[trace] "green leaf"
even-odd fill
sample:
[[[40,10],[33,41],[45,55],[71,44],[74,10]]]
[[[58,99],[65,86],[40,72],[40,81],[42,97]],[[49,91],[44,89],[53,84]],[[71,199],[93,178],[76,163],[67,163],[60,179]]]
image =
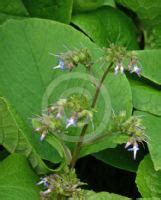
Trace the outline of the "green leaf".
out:
[[[4,99],[0,98],[0,144],[4,146],[9,152],[14,153],[12,152],[20,153],[26,155],[30,161],[32,165],[39,173],[46,172],[48,171],[47,167],[40,158],[40,157],[32,145],[32,144],[25,135],[25,134],[18,125],[11,110]]]
[[[160,132],[161,128],[161,117],[157,117],[153,115],[149,114],[145,112],[142,112],[136,111],[135,114],[141,117],[143,121],[143,123],[146,128],[145,134],[148,136],[148,141],[147,143],[151,157],[152,161],[153,161],[155,170],[161,170],[161,153],[160,155],[161,150],[160,139],[161,141],[161,136]]]
[[[89,39],[79,32],[68,26],[55,22],[46,20],[34,19],[25,19],[27,20],[13,21],[9,21],[1,27],[0,35],[1,41],[0,50],[1,54],[0,61],[0,89],[1,93],[7,100],[15,110],[23,122],[21,125],[18,120],[17,122],[28,139],[41,157],[41,158],[55,162],[61,161],[56,152],[46,141],[40,142],[38,135],[32,134],[33,130],[31,126],[31,118],[35,115],[39,115],[45,109],[44,104],[47,99],[47,106],[57,100],[62,96],[69,95],[64,93],[70,91],[68,93],[79,92],[80,87],[83,92],[87,83],[91,89],[89,97],[93,96],[94,88],[89,81],[89,77],[81,71],[79,74],[79,71],[71,73],[53,70],[52,71],[52,66],[57,65],[58,59],[49,54],[54,52],[55,54],[66,51],[66,46],[71,49],[77,48],[81,48],[82,46],[80,42],[84,43],[92,52],[94,58],[97,60],[100,55],[100,51],[96,51],[96,47]],[[107,109],[107,121],[109,117],[111,109],[107,95],[106,101],[108,106],[109,112]],[[71,141],[70,137],[66,140]],[[72,38],[72,43],[69,39]],[[101,69],[97,68],[98,72]],[[104,106],[102,110],[104,113]],[[51,95],[49,93],[51,89]]]
[[[159,26],[155,26],[154,28],[147,31],[145,31],[144,36],[145,43],[145,47],[143,48],[148,49],[160,49],[161,47],[161,29],[160,24]]]
[[[7,200],[34,200],[38,200],[39,198],[39,193],[38,188],[35,183],[38,181],[38,177],[36,175],[32,170],[25,158],[21,155],[13,154],[6,158],[4,161],[0,162],[0,199]]]
[[[74,13],[75,13],[94,10],[103,6],[106,5],[110,6],[115,7],[115,3],[114,0],[94,0],[96,1],[90,0],[73,0],[73,9]]]
[[[140,1],[132,0],[116,0],[116,2],[129,9],[136,13],[137,16],[141,22],[139,23],[143,25],[142,31],[144,32],[144,36],[145,48],[151,49],[155,49],[160,47],[161,46],[160,43],[161,43],[160,36],[161,28],[160,30],[161,23],[161,19],[160,21],[161,15],[161,7],[160,0],[156,0],[153,4],[151,0],[144,0]]]
[[[32,134],[31,119],[35,115],[40,115],[46,106],[56,101],[61,97],[65,97],[74,93],[80,93],[87,96],[90,101],[95,91],[92,83],[96,82],[104,72],[97,61],[102,54],[96,45],[81,33],[66,25],[52,21],[37,19],[25,19],[27,20],[15,21],[17,20],[9,21],[1,27],[0,36],[1,40],[0,51],[1,55],[0,60],[0,89],[1,93],[16,111],[23,122],[21,128],[25,135],[32,144],[35,149],[42,158],[54,162],[59,162],[60,159],[54,149],[44,141],[40,143],[38,134],[34,135]],[[112,108],[116,113],[125,109],[130,116],[132,108],[131,91],[128,82],[125,76],[114,76],[112,72],[108,77],[104,84],[104,89],[99,97],[96,108],[99,112],[96,112],[96,129],[100,123],[107,127],[111,112],[111,105],[112,103]],[[85,71],[81,65],[73,72],[70,73],[66,71],[52,70],[52,66],[56,66],[58,61],[57,57],[54,58],[50,53],[56,54],[67,51],[67,48],[72,50],[76,48],[82,48],[82,43],[90,50],[95,63],[93,70],[93,72],[96,76],[96,80],[90,75],[84,73]],[[76,134],[77,131],[73,127],[73,137],[70,132],[60,136],[63,140],[67,141],[70,147],[78,141]],[[102,149],[106,148],[106,144],[100,142],[94,150],[94,145],[90,151],[84,150],[88,153],[97,152]],[[116,146],[116,144],[121,142],[125,139],[116,140],[116,136],[114,136],[114,143],[111,142],[112,146]],[[105,119],[106,123],[102,120],[105,114]],[[106,127],[100,132],[102,133]]]
[[[160,84],[161,86],[161,77],[159,73],[159,71],[161,71],[160,65],[161,65],[160,57],[161,55],[161,50],[142,50],[138,51],[135,51],[137,55],[139,61],[139,65],[141,68],[141,75],[144,77],[157,84]]]
[[[139,18],[145,26],[151,28],[161,24],[160,18],[161,16],[161,7],[160,0],[156,0],[153,4],[151,0],[144,0],[140,1],[132,0],[116,0],[116,2],[126,7],[136,13]]]
[[[29,15],[21,0],[15,0],[9,1],[11,0],[6,0],[4,1],[0,1],[0,24],[9,19],[17,18],[28,17]]]
[[[4,0],[6,1],[1,1],[0,4],[0,13],[6,14],[7,15],[22,16],[28,16],[28,13],[21,0],[15,0],[9,1],[11,0]]]
[[[103,161],[105,163],[120,169],[126,170],[132,172],[136,172],[138,167],[138,165],[142,157],[140,152],[138,152],[137,159],[138,160],[133,160],[132,156],[133,155],[126,150],[123,145],[120,145],[115,148],[108,149],[100,152],[96,154],[93,156],[99,160]]]
[[[58,21],[65,23],[69,23],[71,18],[72,10],[72,8],[73,0],[36,0],[37,1],[29,0],[23,0],[24,4],[25,5],[27,9],[30,14],[30,16],[34,17],[38,17],[43,18],[50,19]]]
[[[103,47],[109,46],[110,43],[115,43],[126,47],[129,49],[138,49],[138,46],[136,36],[136,29],[132,22],[130,18],[129,18],[120,11],[111,7],[104,7],[92,12],[79,14],[72,17],[72,23],[77,26],[85,33],[95,42],[100,46]]]
[[[108,200],[106,199],[113,200],[127,200],[130,198],[123,196],[112,193],[104,192],[98,192],[100,193],[90,194],[90,197],[89,195],[88,200],[99,200],[97,199],[102,200]]]
[[[160,89],[157,89],[151,86],[152,85],[145,84],[147,83],[139,80],[129,79],[131,86],[132,93],[133,97],[133,102],[134,108],[138,109],[139,110],[146,111],[148,112],[156,115],[161,116],[161,96]]]
[[[121,75],[118,74],[116,77],[113,72],[109,74],[109,75],[106,79],[104,83],[107,87],[111,98],[112,110],[116,113],[114,114],[118,113],[117,114],[122,111],[126,111],[127,117],[131,116],[132,112],[132,95],[130,86],[129,82],[126,77],[127,76]]]
[[[136,183],[139,191],[144,198],[152,199],[156,200],[161,198],[161,171],[155,171],[153,164],[149,155],[148,154],[140,164],[138,170],[136,179]]]

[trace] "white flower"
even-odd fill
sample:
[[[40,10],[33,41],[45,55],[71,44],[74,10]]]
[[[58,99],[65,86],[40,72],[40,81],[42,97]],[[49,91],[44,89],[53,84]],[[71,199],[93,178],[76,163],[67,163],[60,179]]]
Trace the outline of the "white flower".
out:
[[[121,74],[124,74],[124,68],[122,64],[120,67],[120,70]]]
[[[34,130],[37,132],[38,132],[42,129],[39,127],[38,127]]]
[[[44,132],[41,134],[40,141],[43,141],[45,138],[46,137],[46,133]]]
[[[44,195],[48,194],[52,192],[52,190],[50,188],[42,192]]]
[[[58,119],[62,118],[62,113],[60,112],[59,111],[56,115],[57,120]]]
[[[135,161],[137,153],[137,152],[139,149],[138,145],[139,144],[135,143],[132,148],[129,148],[128,151],[133,151],[133,157]]]
[[[119,66],[117,64],[116,67],[114,69],[114,74],[117,75],[119,70]]]
[[[117,75],[120,70],[121,75],[122,74],[124,74],[124,68],[122,64],[123,63],[119,63],[115,66],[114,70],[114,74]]]

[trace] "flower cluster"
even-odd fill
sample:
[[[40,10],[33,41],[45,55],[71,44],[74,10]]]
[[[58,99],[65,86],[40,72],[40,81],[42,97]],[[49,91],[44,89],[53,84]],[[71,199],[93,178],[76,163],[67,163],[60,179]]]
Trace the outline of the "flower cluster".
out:
[[[59,55],[59,64],[56,66],[52,68],[55,69],[60,69],[62,70],[67,69],[71,70],[75,67],[76,67],[80,64],[84,65],[88,70],[91,67],[92,63],[91,55],[90,54],[88,49],[84,48],[85,49],[78,49],[71,51],[66,52]]]
[[[136,156],[139,149],[139,143],[147,142],[147,137],[145,134],[145,128],[142,123],[142,120],[137,116],[132,116],[127,119],[127,116],[125,111],[123,111],[118,114],[118,115],[113,114],[112,118],[111,129],[109,129],[113,132],[121,134],[122,133],[127,135],[129,139],[128,140],[125,146],[126,150],[128,147],[128,151],[132,151],[134,160],[136,159]]]
[[[40,134],[40,139],[42,142],[48,133],[59,133],[63,131],[64,131],[70,127],[81,127],[93,121],[93,113],[89,106],[87,98],[83,96],[81,97],[77,95],[74,95],[66,99],[61,99],[59,100],[54,104],[49,107],[47,113],[32,119],[32,124],[34,128],[34,130]]]
[[[42,178],[39,180],[41,181],[36,184],[38,185],[42,185],[44,186],[44,190],[40,192],[40,195],[42,200],[47,199],[45,200],[53,198],[58,199],[56,198],[60,195],[64,197],[72,198],[73,197],[78,197],[74,199],[82,199],[81,196],[83,197],[84,195],[83,196],[84,191],[79,187],[86,184],[81,182],[80,181],[77,177],[74,169],[70,169],[67,167],[66,167],[60,172],[62,173],[52,174],[50,175]]]
[[[124,74],[125,66],[126,61],[128,61],[128,66],[127,68],[130,73],[135,73],[139,76],[140,76],[141,70],[140,66],[139,68],[139,63],[135,52],[130,52],[130,53],[126,51],[126,48],[114,45],[115,44],[111,44],[109,48],[105,49],[106,60],[114,63],[115,67],[114,68],[114,74],[117,75],[119,71],[122,74]]]
[[[139,77],[141,72],[141,67],[140,69],[139,64],[137,56],[136,56],[135,52],[131,52],[128,54],[129,60],[128,65],[128,69],[130,73],[136,73]]]
[[[145,128],[142,123],[142,120],[137,116],[132,116],[126,121],[124,121],[126,122],[122,124],[122,132],[126,133],[129,137],[129,138],[125,146],[125,148],[128,148],[128,151],[133,151],[133,155],[134,161],[136,158],[137,152],[139,149],[139,147],[138,143],[148,142],[147,141],[147,136],[145,134]],[[130,147],[131,146],[133,147]]]

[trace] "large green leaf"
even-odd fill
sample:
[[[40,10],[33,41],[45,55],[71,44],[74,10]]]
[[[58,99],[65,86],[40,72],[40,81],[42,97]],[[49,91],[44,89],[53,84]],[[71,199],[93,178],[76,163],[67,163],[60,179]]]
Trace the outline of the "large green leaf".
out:
[[[161,150],[160,139],[161,141],[161,136],[160,132],[161,128],[161,118],[147,113],[145,112],[136,111],[135,114],[141,117],[143,121],[143,123],[146,128],[145,134],[148,136],[148,146],[152,161],[153,161],[155,170],[161,170],[161,153],[160,155]]]
[[[36,0],[37,1],[29,0],[23,0],[24,4],[26,7],[28,11],[32,17],[38,17],[43,18],[50,19],[58,21],[65,23],[69,23],[70,21],[72,12],[72,8],[73,0]]]
[[[28,17],[29,15],[21,0],[15,0],[9,1],[11,0],[6,0],[4,1],[0,1],[0,23],[2,23],[7,20],[10,19],[15,18]]]
[[[142,22],[146,27],[155,27],[156,25],[160,25],[161,23],[160,19],[161,15],[161,7],[160,0],[154,0],[156,1],[152,3],[152,1],[150,0],[144,0],[140,1],[132,0],[116,0],[116,2],[130,9],[135,12]]]
[[[73,0],[73,11],[76,12],[81,12],[94,10],[105,5],[111,6],[114,7],[115,5],[115,4],[114,0],[94,0],[96,1],[90,0]]]
[[[57,100],[61,97],[65,97],[72,93],[79,93],[80,87],[84,93],[90,93],[89,98],[93,96],[95,88],[88,82],[91,81],[91,76],[85,75],[82,67],[78,67],[76,71],[71,73],[52,70],[52,66],[57,65],[58,59],[48,54],[51,52],[56,54],[62,52],[67,51],[66,48],[71,49],[82,47],[82,44],[89,48],[95,61],[102,55],[95,44],[92,43],[86,36],[70,27],[56,22],[46,20],[34,19],[27,19],[19,21],[14,20],[8,22],[1,27],[0,35],[1,41],[0,51],[1,55],[0,60],[0,90],[2,94],[16,111],[23,122],[20,128],[24,131],[25,135],[42,158],[55,162],[59,161],[58,157],[54,149],[51,149],[51,146],[47,145],[45,141],[41,143],[38,135],[33,135],[30,119],[35,115],[39,115],[43,110],[42,104],[46,103],[49,104]],[[107,90],[100,95],[97,103],[96,108],[99,112],[96,112],[96,125],[102,122],[104,114],[106,122],[104,126],[107,126],[111,110],[111,105],[112,103],[112,108],[116,113],[125,109],[130,116],[132,108],[131,97],[131,91],[127,80],[125,76],[115,76],[110,74],[104,84],[104,89]],[[96,62],[93,71],[97,79],[103,74],[103,70],[98,62]],[[93,150],[89,151],[86,149],[87,154],[101,150],[106,148],[106,144],[100,142],[96,149],[89,145]],[[66,134],[64,139],[70,142],[76,142],[79,138],[73,138]],[[114,146],[115,141],[119,143],[114,136],[114,143],[110,142]],[[87,90],[83,88],[87,86]]]
[[[142,196],[142,197],[150,199],[156,199],[156,200],[161,198],[161,171],[155,171],[153,164],[149,155],[147,155],[141,163],[140,163],[137,174],[136,181],[138,189]]]
[[[157,1],[153,2],[150,0],[144,0],[140,1],[132,0],[116,0],[116,2],[129,9],[136,13],[136,14],[140,21],[141,27],[141,29],[144,33],[144,37],[145,47],[149,49],[153,49],[158,48],[161,46],[160,31],[161,33],[160,25],[161,27],[161,19],[160,21],[161,15],[161,7],[160,0],[155,0]]]
[[[96,47],[84,35],[67,26],[57,23],[51,21],[31,19],[32,20],[16,21],[11,21],[2,26],[0,34],[1,34],[1,43],[0,52],[2,50],[0,62],[1,63],[0,70],[1,81],[0,88],[2,94],[16,111],[24,123],[21,125],[21,129],[24,131],[25,135],[30,142],[43,159],[49,160],[53,162],[58,162],[59,160],[55,150],[44,141],[43,143],[39,142],[38,135],[32,135],[33,131],[31,125],[31,118],[41,113],[42,109],[43,98],[46,90],[50,82],[59,75],[63,75],[63,82],[66,77],[66,72],[53,71],[51,67],[59,61],[48,53],[52,52],[55,53],[66,51],[65,44],[70,48],[80,47],[82,45],[78,41],[78,39],[95,51]],[[52,91],[52,98],[48,101],[53,102],[53,99],[57,100],[68,88],[76,87],[75,91],[77,91],[78,86],[82,86],[82,78],[76,83],[75,73],[71,79],[72,74],[67,79],[68,84],[59,83],[59,78],[56,81],[53,85],[58,83],[59,88]],[[72,45],[69,37],[73,39]],[[57,38],[59,34],[60,39]],[[82,77],[82,74],[78,75]],[[71,81],[73,85],[70,85]]]
[[[120,11],[111,7],[104,7],[92,12],[79,14],[72,17],[72,23],[77,26],[85,33],[95,42],[100,46],[103,47],[109,46],[110,43],[115,43],[126,47],[129,49],[138,49],[138,46],[136,36],[136,30],[130,18],[129,18]]]
[[[145,84],[147,83],[139,80],[129,79],[131,85],[133,100],[133,104],[136,109],[149,112],[150,113],[155,114],[161,116],[161,93],[159,88],[157,89],[151,86],[152,85]]]
[[[32,170],[25,158],[21,155],[13,154],[5,159],[4,161],[0,162],[0,199],[7,200],[34,200],[38,200],[39,198],[39,193],[38,188],[35,183],[38,181],[38,177],[36,175]]]
[[[0,98],[0,144],[4,146],[8,151],[12,153],[15,152],[25,154],[27,158],[28,157],[33,167],[36,168],[39,173],[46,172],[49,170],[47,168],[36,151],[28,139],[25,135],[23,131],[22,131],[17,123],[14,115],[4,99]]]

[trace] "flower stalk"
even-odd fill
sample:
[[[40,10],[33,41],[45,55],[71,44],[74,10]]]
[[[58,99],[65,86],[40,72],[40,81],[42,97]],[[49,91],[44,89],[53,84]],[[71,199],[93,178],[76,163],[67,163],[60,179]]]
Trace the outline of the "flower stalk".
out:
[[[75,148],[72,158],[70,166],[72,168],[74,168],[77,160],[79,156],[79,155],[82,145],[84,137],[84,136],[86,133],[88,126],[88,124],[85,124],[83,127],[82,132],[81,132],[79,140]],[[110,63],[110,64],[104,72],[104,73],[98,84],[97,88],[96,89],[95,96],[94,94],[93,100],[91,106],[91,108],[94,108],[96,104],[100,91],[102,85],[110,70],[113,64],[113,62]]]

